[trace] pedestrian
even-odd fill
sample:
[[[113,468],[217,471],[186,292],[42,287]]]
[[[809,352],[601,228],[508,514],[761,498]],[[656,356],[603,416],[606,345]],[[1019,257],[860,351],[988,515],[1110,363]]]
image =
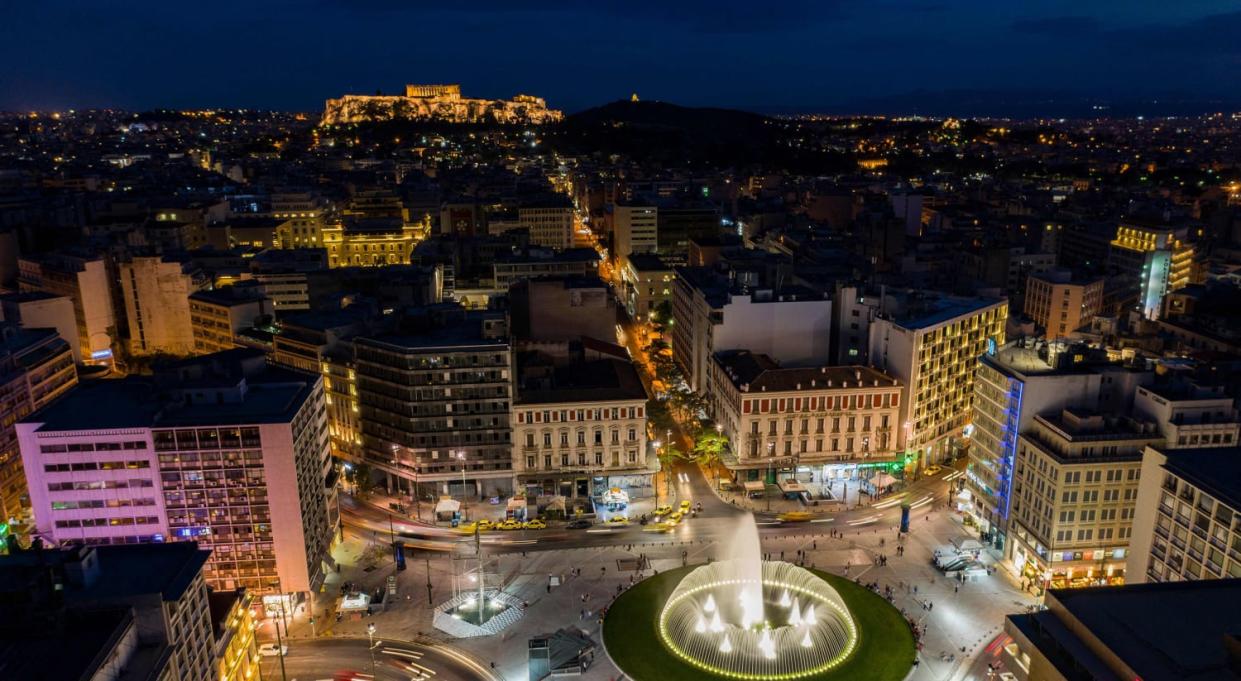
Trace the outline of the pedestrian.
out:
[[[780,553],[780,560],[782,560],[783,561],[785,556],[785,552],[782,550]]]
[[[494,670],[496,667],[495,663],[496,662],[492,661],[490,663],[490,668]]]
[[[933,609],[933,602],[928,602],[928,608],[927,606],[928,611],[934,610]]]
[[[813,540],[812,548],[815,550],[817,550],[817,540],[815,540],[814,542]]]
[[[959,585],[954,585],[954,593],[959,593]]]
[[[579,620],[584,620],[585,615],[585,611],[584,609],[580,609],[579,614]]]

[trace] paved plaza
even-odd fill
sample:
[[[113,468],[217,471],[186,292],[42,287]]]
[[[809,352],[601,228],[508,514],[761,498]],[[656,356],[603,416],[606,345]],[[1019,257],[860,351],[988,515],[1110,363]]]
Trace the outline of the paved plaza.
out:
[[[587,548],[521,550],[521,546],[484,546],[488,572],[499,576],[505,592],[526,604],[526,614],[500,636],[458,640],[431,628],[433,607],[453,596],[454,578],[465,588],[471,583],[453,573],[473,567],[475,561],[455,561],[445,553],[409,558],[407,570],[397,573],[398,594],[393,604],[369,617],[336,622],[334,617],[318,617],[314,632],[319,635],[364,636],[368,624],[375,624],[376,636],[450,645],[471,656],[501,679],[516,681],[526,678],[526,640],[568,626],[583,630],[599,641],[600,613],[620,591],[652,572],[723,558],[724,550],[718,538],[670,543],[653,537],[634,527],[609,537],[622,544]],[[933,550],[967,534],[959,519],[938,501],[935,508],[920,508],[904,541],[904,556],[897,555],[897,534],[891,521],[852,526],[847,516],[795,526],[792,535],[764,535],[762,549],[768,558],[802,563],[867,583],[876,583],[881,593],[891,586],[894,604],[925,631],[918,664],[910,679],[940,680],[973,678],[974,660],[1000,632],[1005,614],[1022,611],[1035,602],[1001,569],[962,584],[946,578],[930,564]],[[335,554],[342,570],[332,576],[326,595],[336,595],[343,580],[365,588],[381,587],[395,570],[383,536],[374,541],[369,533],[349,531]],[[620,678],[620,672],[601,654],[583,678],[602,681]],[[290,625],[293,643],[312,634],[304,612]],[[473,555],[472,543],[462,543],[460,554]],[[427,600],[428,568],[433,602]]]

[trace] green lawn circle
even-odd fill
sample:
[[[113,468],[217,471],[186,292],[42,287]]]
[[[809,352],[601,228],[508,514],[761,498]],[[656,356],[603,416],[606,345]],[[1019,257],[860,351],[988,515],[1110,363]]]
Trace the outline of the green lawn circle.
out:
[[[697,565],[662,573],[644,580],[627,590],[609,607],[603,623],[603,641],[610,659],[633,681],[718,681],[727,678],[698,669],[679,659],[662,644],[657,630],[659,612],[682,578]],[[853,654],[842,664],[825,673],[800,678],[817,681],[899,681],[909,674],[915,655],[913,635],[905,619],[898,610],[877,594],[846,579],[817,570],[810,570],[836,589],[859,627],[859,642]]]

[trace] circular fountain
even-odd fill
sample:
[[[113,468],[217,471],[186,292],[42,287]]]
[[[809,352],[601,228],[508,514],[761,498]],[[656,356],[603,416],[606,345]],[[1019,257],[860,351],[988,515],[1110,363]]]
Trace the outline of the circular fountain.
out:
[[[732,537],[720,544],[727,552],[727,559],[661,572],[634,585],[609,606],[602,634],[608,655],[634,681],[705,681],[718,679],[843,681],[864,678],[870,681],[899,681],[907,675],[914,659],[914,638],[907,622],[898,610],[879,595],[847,579],[780,561],[764,561],[754,520],[746,514]]]
[[[757,575],[746,576],[747,569],[737,561],[723,561],[696,568],[682,579],[660,612],[658,626],[662,644],[683,660],[700,669],[723,676],[741,678],[774,677],[790,679],[824,673],[848,658],[858,641],[858,628],[835,589],[809,571],[784,562],[763,562]]]

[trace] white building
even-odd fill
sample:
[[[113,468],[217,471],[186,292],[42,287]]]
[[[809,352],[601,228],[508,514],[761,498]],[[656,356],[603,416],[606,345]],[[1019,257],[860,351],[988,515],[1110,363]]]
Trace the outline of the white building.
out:
[[[1209,386],[1186,379],[1165,384],[1142,386],[1137,389],[1134,404],[1134,413],[1157,423],[1168,447],[1180,449],[1196,447],[1228,447],[1236,445],[1241,424],[1233,398],[1226,393],[1224,386]]]
[[[117,333],[111,283],[107,263],[102,257],[81,257],[59,254],[22,257],[19,262],[19,284],[21,291],[39,291],[67,297],[72,300],[78,329],[77,336],[81,348],[74,354],[85,363],[111,363]]]
[[[573,247],[573,208],[566,201],[564,205],[544,205],[540,204],[518,207],[518,226],[529,230],[529,243],[535,245],[559,249],[567,249]]]
[[[612,220],[613,228],[613,257],[623,258],[635,253],[656,253],[658,246],[658,208],[654,205],[619,203],[613,206]]]
[[[712,354],[732,350],[745,350],[766,355],[785,366],[820,366],[830,362],[832,301],[806,288],[792,286],[777,290],[738,286],[711,269],[699,267],[677,267],[671,300],[674,322],[672,329],[673,358],[681,368],[691,390],[706,391]]]
[[[130,331],[130,352],[135,355],[148,355],[162,353],[181,356],[195,354],[195,343],[189,297],[192,293],[209,288],[211,281],[207,275],[189,263],[159,256],[138,256],[120,266],[121,289]]]

